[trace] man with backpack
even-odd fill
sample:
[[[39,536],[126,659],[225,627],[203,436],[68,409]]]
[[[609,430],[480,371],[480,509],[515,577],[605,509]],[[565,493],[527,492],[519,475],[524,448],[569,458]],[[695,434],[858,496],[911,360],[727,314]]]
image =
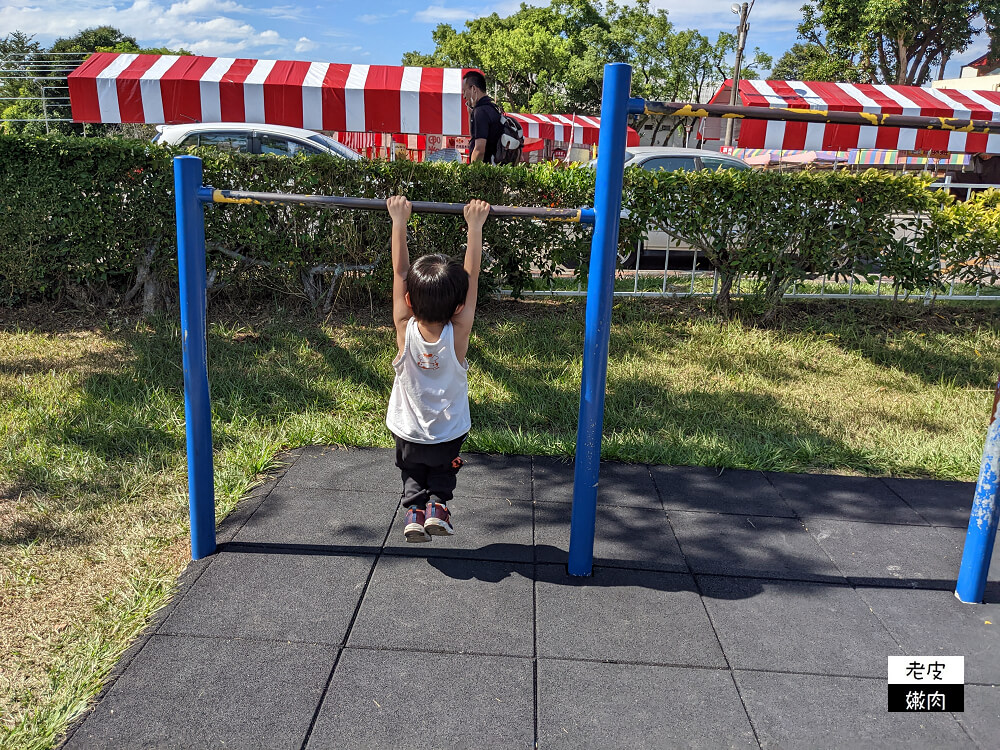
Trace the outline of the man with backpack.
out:
[[[463,97],[470,111],[470,162],[482,162],[496,164],[514,164],[519,160],[523,141],[523,134],[520,125],[512,119],[507,117],[486,93],[486,79],[480,71],[468,71],[463,78]]]

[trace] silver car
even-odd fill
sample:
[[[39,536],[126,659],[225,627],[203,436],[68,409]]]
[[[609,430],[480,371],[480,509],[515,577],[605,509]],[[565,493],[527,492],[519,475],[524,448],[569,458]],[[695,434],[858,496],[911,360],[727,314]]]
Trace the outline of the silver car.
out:
[[[193,123],[177,125],[158,125],[153,142],[168,145],[195,147],[210,147],[256,154],[272,154],[292,156],[302,152],[307,155],[326,154],[355,161],[362,158],[357,152],[327,136],[307,129],[283,126],[249,123]]]
[[[625,167],[639,167],[648,171],[664,170],[668,171],[687,170],[691,171],[725,169],[750,170],[750,165],[735,157],[707,150],[675,147],[642,146],[626,148]],[[703,268],[709,266],[704,258],[694,259],[691,255],[697,253],[690,246],[681,244],[661,231],[651,230],[639,249],[639,269],[662,269],[669,259],[669,269],[690,269],[694,263]],[[636,268],[636,253],[635,251],[620,259],[623,268]],[[670,252],[668,260],[666,256],[668,248]]]

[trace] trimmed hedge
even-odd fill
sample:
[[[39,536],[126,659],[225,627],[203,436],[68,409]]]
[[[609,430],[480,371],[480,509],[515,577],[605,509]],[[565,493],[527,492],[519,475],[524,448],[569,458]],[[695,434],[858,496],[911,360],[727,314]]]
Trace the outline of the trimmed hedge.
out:
[[[993,284],[1000,240],[1000,198],[986,192],[964,204],[928,189],[920,178],[882,173],[775,173],[752,171],[651,173],[627,169],[624,205],[631,215],[622,222],[621,254],[631,252],[647,223],[659,223],[678,238],[702,250],[720,273],[720,308],[728,313],[733,282],[741,277],[769,312],[793,282],[832,274],[860,279],[880,274],[891,277],[898,291],[937,289],[953,281]],[[68,296],[100,305],[129,304],[140,295],[147,311],[171,302],[176,284],[172,157],[179,152],[138,141],[0,136],[0,297],[10,304]],[[205,210],[210,289],[272,287],[306,299],[319,310],[329,310],[347,278],[383,293],[389,288],[389,222],[385,213],[284,206],[267,207],[226,205]],[[203,151],[205,183],[220,188],[383,197],[402,192],[412,199],[461,202],[477,196],[495,204],[577,206],[593,204],[594,171],[586,168],[518,167],[371,161],[349,162],[324,156],[292,159]],[[532,288],[534,270],[548,276],[561,263],[586,273],[590,231],[578,225],[508,219],[486,222],[484,280],[487,287]],[[457,217],[416,215],[411,222],[411,253],[445,252],[460,257],[465,237],[464,221]]]
[[[0,273],[0,295],[10,303],[82,294],[103,304],[130,300],[152,281],[164,280],[151,295],[168,297],[176,276],[172,157],[179,152],[136,141],[14,137],[0,137]],[[374,268],[374,279],[389,285],[389,264],[375,262],[388,256],[390,225],[386,213],[292,207],[227,206],[206,209],[206,240],[212,289],[238,282],[278,287],[307,298],[315,305],[328,308],[337,285],[350,270]],[[581,206],[593,198],[593,174],[588,170],[560,170],[552,166],[507,168],[375,161],[350,162],[325,156],[293,159],[204,151],[200,155],[204,163],[205,183],[221,188],[277,192],[321,193],[383,198],[400,191],[414,200],[467,202],[472,195],[497,204]],[[502,284],[519,291],[531,283],[532,267],[550,274],[558,262],[578,260],[589,251],[589,229],[562,224],[507,219],[488,222],[483,233],[489,261],[483,271],[486,286]],[[466,234],[461,218],[420,215],[412,219],[411,253],[445,252],[460,257]]]
[[[938,225],[943,206],[952,204],[952,197],[928,190],[926,178],[891,175],[873,170],[858,174],[843,172],[802,172],[786,174],[746,170],[710,172],[632,173],[627,201],[635,213],[663,226],[671,235],[703,251],[719,273],[718,302],[724,313],[728,311],[732,287],[739,277],[745,281],[752,299],[769,316],[792,283],[822,277],[874,280],[880,275],[893,278],[897,293],[937,288],[944,283],[940,260],[944,238]],[[970,206],[954,223],[969,227],[967,219],[981,213]]]

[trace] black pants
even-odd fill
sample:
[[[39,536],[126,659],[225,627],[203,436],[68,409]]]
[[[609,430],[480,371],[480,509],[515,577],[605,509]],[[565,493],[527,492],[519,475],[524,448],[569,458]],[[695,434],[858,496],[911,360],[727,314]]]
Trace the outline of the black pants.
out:
[[[396,466],[400,468],[403,484],[402,503],[404,507],[422,507],[432,499],[436,502],[447,504],[452,498],[457,482],[457,474],[462,463],[458,457],[462,444],[468,435],[463,436],[449,442],[429,445],[410,442],[395,436],[396,450]]]

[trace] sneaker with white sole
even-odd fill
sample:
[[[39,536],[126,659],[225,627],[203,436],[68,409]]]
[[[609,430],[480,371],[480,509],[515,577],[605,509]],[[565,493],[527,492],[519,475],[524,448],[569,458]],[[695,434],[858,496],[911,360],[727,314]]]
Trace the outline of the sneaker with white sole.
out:
[[[404,534],[407,542],[413,543],[430,542],[432,538],[425,530],[425,513],[424,509],[411,507],[407,509],[405,516],[405,523]]]
[[[440,503],[430,502],[425,507],[425,518],[423,526],[424,531],[431,535],[452,535],[455,533],[450,521],[450,512],[446,505]]]

